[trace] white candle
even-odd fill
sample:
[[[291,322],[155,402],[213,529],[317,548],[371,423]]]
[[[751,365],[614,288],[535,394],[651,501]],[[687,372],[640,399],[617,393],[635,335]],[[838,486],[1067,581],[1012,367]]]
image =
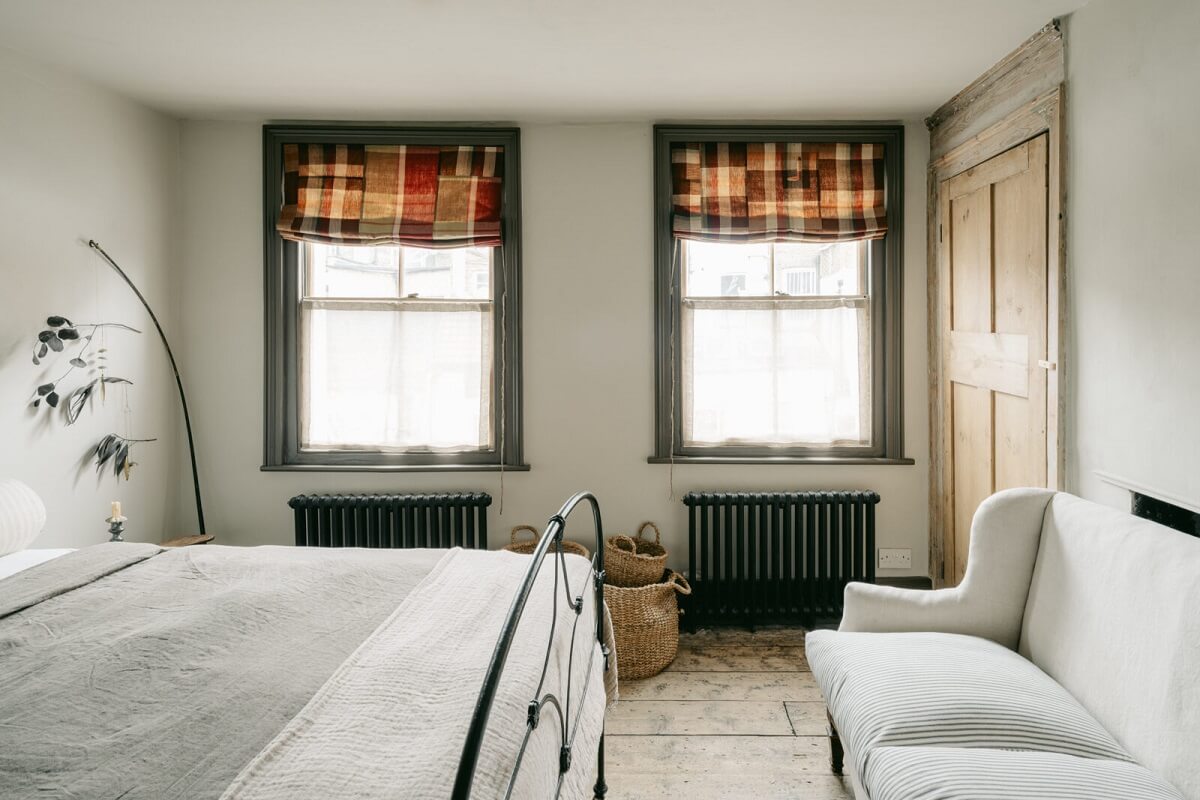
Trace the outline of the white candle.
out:
[[[119,518],[121,515],[121,505],[120,501],[112,501],[111,506],[111,518]]]

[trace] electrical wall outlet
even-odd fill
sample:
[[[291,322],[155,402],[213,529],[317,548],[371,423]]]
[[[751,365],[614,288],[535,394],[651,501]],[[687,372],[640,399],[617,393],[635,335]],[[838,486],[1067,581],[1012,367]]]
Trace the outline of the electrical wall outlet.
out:
[[[911,549],[907,548],[879,548],[878,553],[878,567],[881,569],[909,569],[912,565],[912,558]]]

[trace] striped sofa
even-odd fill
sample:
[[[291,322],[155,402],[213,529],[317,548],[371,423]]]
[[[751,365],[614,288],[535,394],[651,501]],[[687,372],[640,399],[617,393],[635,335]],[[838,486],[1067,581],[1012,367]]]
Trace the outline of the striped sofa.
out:
[[[807,656],[829,709],[836,757],[844,747],[846,771],[858,800],[935,800],[999,798],[1018,800],[1200,800],[1200,539],[1062,493],[1019,488],[996,494],[981,505],[972,524],[969,567],[958,588],[925,592],[862,584],[847,585],[844,618],[838,631],[814,631],[807,636]]]

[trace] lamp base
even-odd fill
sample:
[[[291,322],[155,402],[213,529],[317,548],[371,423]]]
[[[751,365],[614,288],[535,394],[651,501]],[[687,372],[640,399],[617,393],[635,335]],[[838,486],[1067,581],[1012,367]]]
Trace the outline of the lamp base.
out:
[[[205,544],[214,540],[215,536],[211,534],[206,534],[202,535],[193,535],[181,537],[162,542],[160,546],[169,548],[176,547],[182,547]]]

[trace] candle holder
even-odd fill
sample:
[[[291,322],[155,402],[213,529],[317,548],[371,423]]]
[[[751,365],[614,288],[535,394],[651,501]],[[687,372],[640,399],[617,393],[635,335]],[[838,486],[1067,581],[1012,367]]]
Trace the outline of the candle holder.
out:
[[[106,521],[109,525],[109,529],[110,537],[109,542],[124,542],[123,536],[124,524],[128,518],[124,516],[114,516],[106,519]]]

